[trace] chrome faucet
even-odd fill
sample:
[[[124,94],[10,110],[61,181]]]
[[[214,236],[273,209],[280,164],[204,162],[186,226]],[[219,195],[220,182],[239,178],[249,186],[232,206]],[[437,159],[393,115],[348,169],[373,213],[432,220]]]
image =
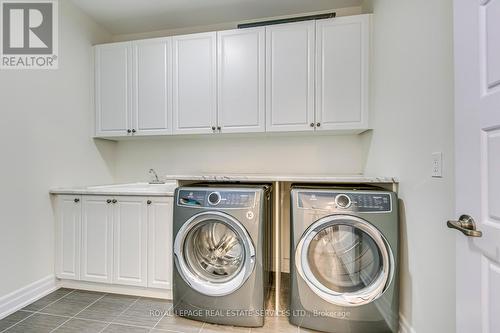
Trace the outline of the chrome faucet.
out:
[[[153,177],[154,175],[154,180],[149,182],[151,184],[164,184],[164,182],[159,179],[158,175],[154,169],[150,169],[149,172]]]

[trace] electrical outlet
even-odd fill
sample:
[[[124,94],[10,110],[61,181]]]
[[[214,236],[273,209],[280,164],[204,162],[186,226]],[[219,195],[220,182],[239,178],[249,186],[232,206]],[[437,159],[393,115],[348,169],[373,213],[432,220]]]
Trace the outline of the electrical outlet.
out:
[[[443,177],[442,173],[443,153],[441,152],[436,152],[432,154],[432,177],[437,178],[441,178]]]

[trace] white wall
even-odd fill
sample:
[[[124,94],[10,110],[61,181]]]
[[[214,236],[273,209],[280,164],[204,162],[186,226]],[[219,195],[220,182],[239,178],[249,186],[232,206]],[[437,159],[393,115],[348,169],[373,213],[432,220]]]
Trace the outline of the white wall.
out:
[[[326,136],[309,134],[305,135],[242,136],[218,135],[199,137],[178,137],[152,140],[148,139],[119,142],[117,151],[116,168],[116,177],[117,181],[147,180],[147,171],[151,168],[155,168],[161,174],[235,173],[256,173],[345,174],[362,173],[362,168],[364,164],[366,142],[359,136]]]
[[[48,190],[54,186],[67,186],[73,184],[108,183],[113,181],[113,143],[101,141],[94,143],[91,138],[92,104],[91,44],[109,40],[110,36],[67,1],[59,1],[60,29],[60,68],[56,70],[12,70],[0,72],[0,173],[1,177],[0,206],[0,297],[54,273],[54,220]]]
[[[374,128],[365,173],[399,176],[401,182],[399,195],[403,203],[403,236],[401,270],[402,278],[401,313],[417,333],[455,333],[455,234],[447,230],[444,221],[454,217],[453,114],[452,0],[415,0],[411,1],[391,0],[374,0],[374,56],[372,116]],[[444,152],[444,179],[431,179],[431,153],[436,151]]]

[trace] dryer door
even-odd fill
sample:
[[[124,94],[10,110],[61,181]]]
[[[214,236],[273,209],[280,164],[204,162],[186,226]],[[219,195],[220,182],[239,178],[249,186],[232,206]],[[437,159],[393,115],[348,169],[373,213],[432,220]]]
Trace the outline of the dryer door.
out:
[[[347,215],[332,215],[318,220],[306,230],[297,247],[295,254],[295,265],[301,277],[314,292],[323,299],[333,304],[343,306],[360,306],[371,302],[381,296],[390,284],[394,274],[394,260],[392,252],[388,243],[378,229],[363,219]]]
[[[196,291],[209,296],[221,296],[230,294],[242,286],[254,269],[255,265],[255,249],[252,241],[246,230],[241,223],[228,214],[217,212],[204,212],[194,216],[187,221],[179,231],[174,242],[174,253],[176,266],[180,274],[186,283]]]

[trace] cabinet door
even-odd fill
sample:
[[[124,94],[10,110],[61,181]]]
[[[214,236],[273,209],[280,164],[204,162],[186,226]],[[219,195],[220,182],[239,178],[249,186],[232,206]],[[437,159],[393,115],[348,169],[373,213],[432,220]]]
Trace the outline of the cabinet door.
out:
[[[370,26],[370,15],[360,15],[316,21],[316,28],[316,107],[316,120],[320,125],[317,130],[350,129],[368,128],[369,72]]]
[[[248,132],[265,132],[265,27],[260,28],[244,29],[217,32],[218,62],[218,123],[223,133]]]
[[[59,195],[56,199],[56,277],[63,279],[80,279],[80,261],[81,231],[82,209],[80,196]]]
[[[147,221],[146,198],[142,197],[131,197],[121,196],[114,199],[117,201],[113,205],[113,220],[114,230],[113,235],[114,249],[113,272],[113,283],[120,284],[138,286],[147,286]]]
[[[148,226],[149,230],[148,245],[148,287],[153,288],[172,289],[172,274],[173,256],[172,249],[173,245],[172,241],[173,223],[173,198],[158,198],[150,198],[148,202]]]
[[[85,281],[112,283],[113,240],[112,204],[107,203],[108,197],[100,196],[84,196],[82,201],[83,205],[82,232],[82,250],[81,279]]]
[[[135,135],[160,135],[171,134],[172,129],[171,90],[171,38],[163,38],[133,42],[134,68],[134,105],[132,115],[133,127],[136,131]]]
[[[174,124],[173,129],[173,134],[195,134],[212,133],[212,126],[216,126],[217,122],[216,115],[216,32],[208,32],[210,33],[193,34],[173,37],[173,120]]]
[[[100,137],[119,136],[126,136],[129,129],[131,129],[131,119],[130,115],[131,105],[131,91],[132,69],[131,63],[132,52],[130,43],[117,43],[95,46],[95,95],[96,117],[96,136]]]
[[[314,39],[315,23],[311,21],[270,26],[266,27],[266,131],[293,131],[314,130],[311,126],[314,121]]]

